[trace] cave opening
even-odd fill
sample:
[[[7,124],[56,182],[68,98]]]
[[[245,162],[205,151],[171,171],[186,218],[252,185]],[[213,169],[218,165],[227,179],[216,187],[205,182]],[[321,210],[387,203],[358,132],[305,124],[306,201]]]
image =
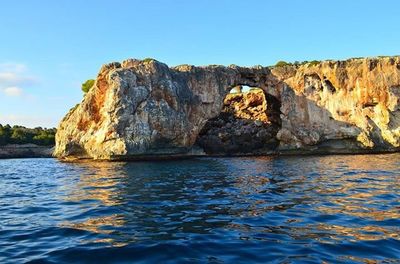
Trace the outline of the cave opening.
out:
[[[276,136],[281,127],[280,109],[281,105],[280,101],[274,96],[264,92],[261,88],[239,85],[231,88],[230,92],[226,95],[221,112],[217,117],[208,120],[200,132],[196,142],[207,154],[226,155],[268,154],[274,151],[278,147],[279,143]]]

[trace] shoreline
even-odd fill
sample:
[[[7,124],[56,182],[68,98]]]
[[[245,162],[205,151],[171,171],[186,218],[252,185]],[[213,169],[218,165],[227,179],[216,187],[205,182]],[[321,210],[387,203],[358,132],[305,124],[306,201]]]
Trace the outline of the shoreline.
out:
[[[28,158],[52,158],[53,156],[52,154],[54,150],[54,146],[44,146],[33,144],[7,144],[9,145],[0,146],[0,159],[5,159]]]
[[[159,157],[152,156],[142,157],[129,157],[109,159],[99,159],[87,158],[71,157],[63,158],[51,157],[63,162],[68,163],[101,162],[131,162],[154,161],[154,162],[161,161],[172,161],[185,160],[199,158],[245,158],[276,157],[296,157],[323,156],[340,156],[363,155],[374,155],[389,154],[400,153],[400,150],[386,151],[378,150],[374,151],[368,150],[369,151],[347,152],[306,152],[302,151],[302,153],[298,152],[297,153],[293,152],[269,153],[270,154],[247,154],[225,155],[183,155],[157,156]]]
[[[13,159],[36,158],[52,158],[60,160],[62,162],[95,162],[102,161],[100,162],[147,161],[158,161],[181,160],[196,158],[225,158],[248,157],[286,157],[315,156],[344,155],[362,155],[391,154],[400,152],[400,149],[373,149],[360,149],[356,150],[352,149],[337,149],[333,150],[321,149],[311,149],[307,150],[303,149],[295,150],[271,151],[267,153],[249,153],[227,154],[200,154],[196,153],[180,154],[143,155],[119,156],[101,159],[95,159],[91,158],[70,156],[66,157],[55,157],[53,154],[54,146],[42,146],[34,144],[10,144],[8,145],[0,146],[0,159]]]

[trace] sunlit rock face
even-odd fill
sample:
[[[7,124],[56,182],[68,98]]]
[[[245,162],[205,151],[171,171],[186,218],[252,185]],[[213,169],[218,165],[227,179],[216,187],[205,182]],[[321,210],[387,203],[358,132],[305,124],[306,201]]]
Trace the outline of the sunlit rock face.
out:
[[[100,159],[115,159],[185,155],[190,154],[199,132],[206,122],[220,113],[224,98],[230,87],[239,84],[252,85],[265,82],[264,78],[269,77],[270,69],[261,67],[249,68],[216,66],[196,67],[186,65],[170,68],[165,64],[152,60],[141,61],[135,60],[128,60],[121,63],[111,63],[102,67],[96,80],[95,87],[90,90],[80,104],[69,112],[59,125],[55,155],[59,157],[66,157],[70,156]]]
[[[273,150],[278,153],[344,153],[399,150],[400,141],[400,61],[399,57],[386,57],[388,58],[356,59],[344,61],[327,61],[316,64],[306,64],[299,66],[288,66],[276,68],[258,67],[249,68],[234,66],[213,66],[199,67],[184,65],[171,68],[164,64],[153,60],[127,60],[121,63],[113,63],[105,65],[101,68],[93,88],[87,93],[82,102],[71,110],[60,123],[57,131],[55,156],[62,158],[126,159],[157,158],[204,154],[205,152],[195,144],[203,128],[208,121],[219,116],[224,108],[224,101],[231,88],[241,84],[261,88],[265,96],[273,98],[280,106],[280,118],[272,117],[280,125],[275,137],[278,146]],[[253,154],[264,154],[259,147],[255,145]],[[251,146],[254,140],[251,136],[248,140]],[[237,154],[223,152],[219,154]]]
[[[346,61],[327,61],[314,65],[307,64],[299,67],[286,67],[272,69],[272,75],[284,83],[285,88],[281,98],[282,102],[282,128],[277,136],[281,141],[280,150],[305,149],[326,152],[353,152],[357,150],[373,151],[391,151],[399,148],[400,130],[400,108],[399,104],[400,92],[400,57],[386,57],[382,58],[350,59]]]

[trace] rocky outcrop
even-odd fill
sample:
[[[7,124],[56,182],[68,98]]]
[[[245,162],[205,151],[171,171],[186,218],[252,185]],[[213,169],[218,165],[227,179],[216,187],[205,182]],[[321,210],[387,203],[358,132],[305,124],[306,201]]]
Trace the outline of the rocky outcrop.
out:
[[[71,110],[60,123],[57,133],[55,155],[62,158],[75,157],[79,158],[114,159],[156,158],[204,154],[205,145],[201,148],[201,136],[206,135],[207,122],[213,122],[224,114],[224,100],[232,87],[243,85],[261,88],[266,99],[266,107],[279,104],[279,116],[260,111],[252,114],[271,116],[279,131],[274,131],[266,121],[252,127],[253,115],[242,116],[239,123],[229,120],[221,126],[228,128],[219,132],[228,134],[226,143],[242,142],[237,146],[252,146],[246,149],[246,154],[287,153],[345,153],[400,150],[400,57],[379,58],[353,59],[345,61],[333,61],[275,68],[261,67],[215,66],[199,67],[184,65],[171,68],[155,60],[127,60],[121,63],[111,63],[102,67],[93,88],[88,92],[82,102]],[[225,148],[226,144],[222,144],[218,154],[240,154],[244,152]],[[247,125],[250,132],[241,140],[240,135],[235,138],[232,133],[243,131]],[[271,140],[277,142],[274,146],[264,147]],[[265,133],[266,140],[262,139],[265,129],[273,133]]]
[[[345,61],[327,61],[312,65],[308,64],[298,67],[273,68],[272,73],[284,86],[281,99],[282,127],[277,136],[280,141],[280,151],[302,149],[314,152],[343,153],[382,151],[391,151],[398,150],[400,145],[400,111],[399,99],[400,95],[400,57],[387,57],[383,58],[352,59]]]
[[[54,151],[54,147],[52,146],[41,146],[34,144],[7,144],[9,145],[0,146],[0,159],[19,158],[48,158],[52,157],[52,152]]]
[[[254,89],[244,93],[240,92],[228,94],[225,99],[222,111],[217,117],[209,120],[200,132],[196,144],[203,149],[207,154],[220,155],[252,155],[274,153],[280,142],[275,138],[281,126],[280,117],[280,104],[271,100],[267,101],[267,97],[261,89]]]

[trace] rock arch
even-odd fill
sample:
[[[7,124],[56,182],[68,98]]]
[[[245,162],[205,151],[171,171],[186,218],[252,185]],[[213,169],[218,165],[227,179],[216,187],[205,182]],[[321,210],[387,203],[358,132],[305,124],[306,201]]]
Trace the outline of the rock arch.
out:
[[[400,100],[397,90],[400,85],[400,57],[374,59],[353,59],[345,61],[328,61],[317,64],[296,65],[272,68],[258,66],[249,68],[232,65],[227,67],[216,65],[197,67],[190,65],[183,65],[171,68],[164,64],[155,60],[138,60],[130,59],[120,63],[111,63],[103,66],[98,75],[94,86],[86,95],[82,102],[71,110],[60,123],[56,137],[55,156],[62,158],[75,157],[80,158],[87,157],[95,159],[136,159],[169,157],[201,154],[193,149],[201,131],[208,121],[219,116],[224,106],[224,100],[232,87],[242,85],[261,88],[267,101],[280,106],[281,127],[276,135],[279,145],[275,152],[284,153],[347,153],[377,151],[396,151],[400,149],[400,132],[396,120],[400,119],[398,108]],[[251,154],[266,154],[250,149]],[[372,60],[376,61],[376,66],[369,67]]]
[[[240,85],[234,87],[226,96],[223,103],[223,107],[219,115],[209,120],[200,131],[195,145],[201,148],[209,155],[237,155],[260,154],[266,154],[271,153],[277,149],[279,142],[276,136],[281,127],[282,122],[280,116],[280,111],[281,103],[277,98],[263,91],[262,89],[254,87],[244,92]]]

